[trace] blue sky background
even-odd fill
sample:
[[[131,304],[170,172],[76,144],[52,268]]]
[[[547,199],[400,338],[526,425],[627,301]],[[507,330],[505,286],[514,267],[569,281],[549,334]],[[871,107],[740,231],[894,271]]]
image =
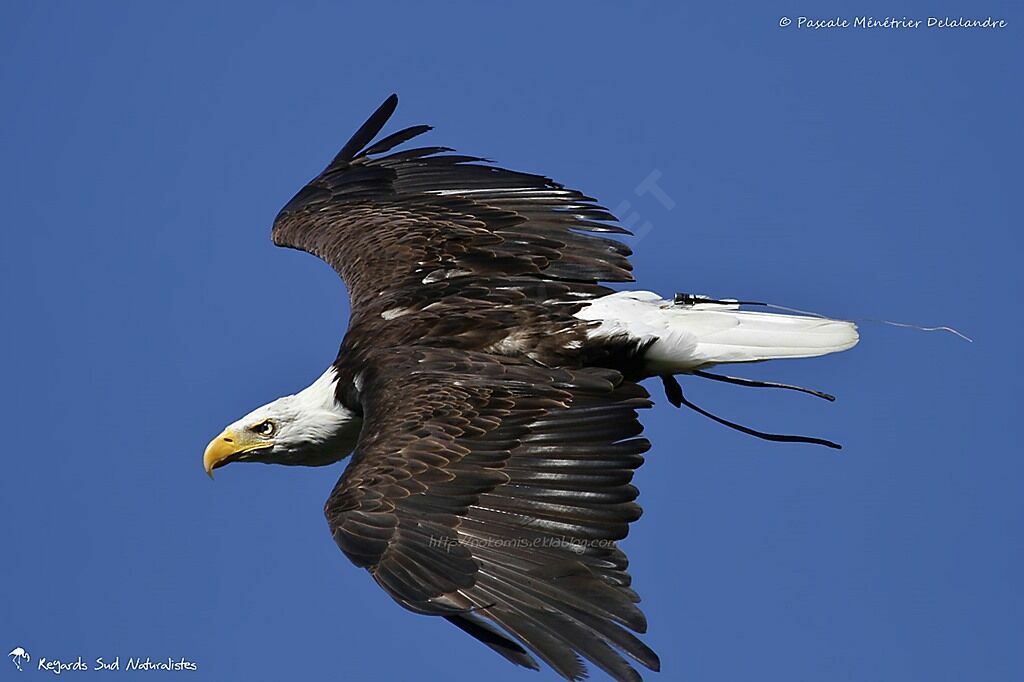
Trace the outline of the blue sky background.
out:
[[[306,385],[333,359],[348,316],[343,289],[329,268],[308,255],[273,248],[268,229],[279,207],[327,162],[369,112],[393,90],[403,98],[393,125],[435,124],[430,140],[548,175],[596,196],[637,229],[635,271],[642,288],[755,298],[844,317],[955,325],[976,343],[865,322],[857,350],[828,358],[743,368],[743,374],[814,386],[839,394],[835,405],[804,396],[686,382],[697,403],[755,427],[835,438],[844,451],[760,442],[660,403],[644,416],[654,447],[637,479],[646,513],[625,543],[650,625],[646,641],[662,655],[662,680],[1006,680],[1024,677],[1020,420],[1021,295],[1022,13],[1008,3],[948,3],[752,3],[747,7],[681,8],[675,3],[518,3],[503,10],[475,3],[300,3],[6,3],[0,25],[0,191],[2,198],[3,473],[0,477],[0,646],[50,658],[185,657],[200,665],[192,679],[554,679],[514,668],[446,623],[405,613],[335,548],[320,509],[342,468],[304,469],[235,465],[210,482],[201,469],[202,448],[224,426],[257,405]],[[998,16],[1011,23],[1002,31],[812,31],[779,27],[779,17],[811,12],[815,15]],[[673,207],[634,189],[655,171]]]

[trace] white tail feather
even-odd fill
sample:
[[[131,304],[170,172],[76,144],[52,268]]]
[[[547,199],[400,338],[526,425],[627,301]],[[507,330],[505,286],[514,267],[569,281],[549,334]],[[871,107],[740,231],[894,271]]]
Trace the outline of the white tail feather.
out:
[[[629,337],[652,342],[645,356],[646,369],[653,374],[677,373],[723,363],[752,362],[772,359],[813,357],[846,350],[856,345],[858,338],[856,327],[852,322],[822,318],[739,310],[739,305],[704,303],[693,305],[678,305],[651,292],[620,292],[596,299],[576,314],[579,318],[601,322],[591,332],[592,339],[625,334]]]

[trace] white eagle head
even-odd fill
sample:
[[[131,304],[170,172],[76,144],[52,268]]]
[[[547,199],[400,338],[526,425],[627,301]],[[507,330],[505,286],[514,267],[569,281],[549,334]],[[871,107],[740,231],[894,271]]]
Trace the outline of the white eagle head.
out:
[[[211,478],[213,470],[234,461],[248,461],[291,465],[320,466],[338,461],[349,455],[354,448],[362,425],[359,415],[343,406],[336,397],[337,376],[332,366],[308,387],[293,395],[284,396],[256,409],[230,425],[209,443],[204,454],[204,467]]]

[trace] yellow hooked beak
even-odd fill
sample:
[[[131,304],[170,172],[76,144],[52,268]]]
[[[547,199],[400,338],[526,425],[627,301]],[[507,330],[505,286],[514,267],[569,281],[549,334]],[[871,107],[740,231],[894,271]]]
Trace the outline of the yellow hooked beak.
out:
[[[212,440],[205,450],[203,460],[205,472],[213,479],[213,470],[238,459],[246,453],[251,451],[268,447],[273,445],[265,440],[228,428]]]

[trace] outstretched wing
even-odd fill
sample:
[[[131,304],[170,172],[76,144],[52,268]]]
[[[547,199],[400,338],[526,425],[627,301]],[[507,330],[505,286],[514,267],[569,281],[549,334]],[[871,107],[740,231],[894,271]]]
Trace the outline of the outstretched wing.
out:
[[[415,612],[443,616],[513,662],[536,669],[536,663],[515,639],[570,680],[586,676],[581,655],[620,680],[639,680],[639,674],[623,659],[623,652],[653,670],[660,666],[656,655],[629,631],[645,632],[646,622],[630,584],[626,557],[616,545],[641,512],[630,480],[648,446],[635,410],[649,406],[646,391],[614,371],[592,368],[577,370],[548,369],[503,357],[440,348],[384,349],[370,358],[359,377],[365,421],[354,456],[327,502],[325,512],[336,543],[353,562],[365,568],[396,601]]]
[[[328,262],[345,280],[351,296],[353,322],[372,313],[377,320],[383,312],[421,309],[439,300],[453,298],[483,304],[563,299],[572,300],[608,293],[598,282],[631,281],[627,246],[595,233],[629,233],[613,223],[614,217],[590,198],[542,176],[515,172],[487,165],[483,159],[453,154],[446,147],[425,147],[392,152],[394,147],[430,129],[429,125],[409,127],[371,144],[397,106],[397,97],[392,94],[364,124],[329,165],[280,211],[271,233],[276,244],[310,252]]]

